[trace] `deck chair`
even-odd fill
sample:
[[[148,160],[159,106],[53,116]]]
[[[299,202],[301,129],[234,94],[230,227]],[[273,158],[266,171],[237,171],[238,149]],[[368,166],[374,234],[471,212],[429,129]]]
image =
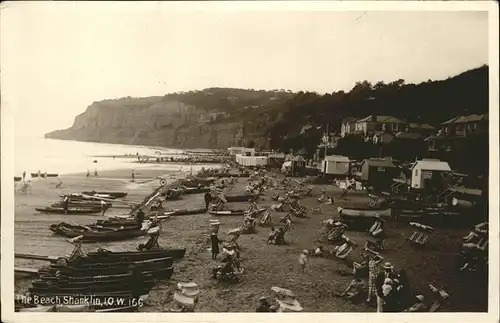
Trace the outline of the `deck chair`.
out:
[[[284,203],[278,203],[280,204],[275,204],[271,206],[271,210],[279,212],[283,212],[284,211],[283,209]]]
[[[383,241],[384,240],[379,240],[375,241],[367,240],[364,246],[365,250],[368,249],[378,252],[384,250]]]
[[[435,288],[432,284],[428,286],[437,296],[437,298],[432,304],[429,309],[429,312],[436,312],[445,302],[449,297],[449,294],[443,289],[439,289]]]
[[[271,215],[269,210],[266,210],[261,219],[260,220],[260,224],[263,225],[270,225],[271,223]]]
[[[429,226],[414,222],[410,222],[409,225],[415,229],[411,236],[407,239],[411,242],[418,245],[425,245],[427,242],[429,238],[429,234],[434,230],[434,228]]]
[[[320,203],[324,203],[326,200],[326,195],[323,191],[322,194],[319,198],[317,198],[318,203],[319,202]]]
[[[336,258],[344,260],[348,258],[356,246],[357,244],[351,239],[346,236],[343,236],[345,241],[346,242],[342,245],[336,250],[334,255]]]
[[[279,192],[275,192],[272,197],[273,200],[278,201],[278,200],[280,196],[278,195],[280,195]]]

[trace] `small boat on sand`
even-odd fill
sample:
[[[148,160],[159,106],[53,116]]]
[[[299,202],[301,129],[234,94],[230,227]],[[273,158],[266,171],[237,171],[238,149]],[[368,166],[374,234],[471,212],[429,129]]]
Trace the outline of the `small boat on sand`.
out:
[[[76,208],[68,208],[68,210],[67,214],[92,214],[99,213],[102,211],[100,207],[98,208],[87,208],[80,207]],[[36,211],[43,213],[65,214],[64,209],[61,207],[52,207],[48,206],[50,207],[39,208],[35,208]]]
[[[141,228],[136,227],[126,228],[120,228],[112,230],[102,231],[93,231],[73,229],[67,227],[63,225],[51,225],[50,230],[59,235],[70,238],[74,238],[82,235],[81,241],[84,242],[112,241],[116,241],[129,239],[146,235],[149,230]]]
[[[182,210],[176,209],[172,210],[171,216],[181,216],[186,215],[203,214],[207,212],[207,209],[205,208],[201,208],[197,209],[180,209]]]
[[[210,187],[186,187],[188,188],[184,188],[183,194],[198,194],[203,193],[210,192]]]
[[[40,173],[40,177],[42,178],[49,177],[58,177],[59,174],[55,173],[50,173],[44,174],[46,173]],[[39,176],[39,174],[37,173],[31,173],[31,177],[34,178],[38,178]]]
[[[211,215],[218,216],[236,216],[243,215],[245,214],[245,210],[225,210],[223,211],[209,211],[210,216]]]
[[[115,192],[97,191],[83,191],[82,194],[90,196],[94,196],[96,195],[98,196],[103,195],[110,196],[114,198],[123,198],[127,196],[129,194],[125,192]]]
[[[163,257],[171,257],[174,259],[180,259],[184,257],[186,250],[185,248],[170,248],[166,249],[155,249],[147,251],[127,251],[123,252],[103,251],[92,252],[88,252],[85,259],[99,259],[99,262],[106,261],[113,261],[117,259],[127,259],[136,261],[141,260]]]
[[[22,177],[18,176],[15,176],[14,179],[15,182],[18,182],[22,180]]]
[[[382,218],[387,217],[391,217],[393,211],[389,208],[385,209],[367,208],[347,208],[339,207],[338,212],[342,217],[361,218],[374,218],[378,216]]]

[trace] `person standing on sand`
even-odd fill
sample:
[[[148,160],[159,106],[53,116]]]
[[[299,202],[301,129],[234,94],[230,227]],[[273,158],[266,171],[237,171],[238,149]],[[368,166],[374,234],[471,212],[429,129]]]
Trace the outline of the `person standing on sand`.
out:
[[[70,201],[70,197],[67,195],[65,195],[63,201],[63,209],[65,214],[68,214],[68,208]]]
[[[212,196],[211,196],[210,192],[206,192],[204,196],[205,204],[205,209],[208,209],[211,201],[212,200]]]
[[[132,169],[132,181],[135,181],[135,171],[136,170]]]
[[[308,261],[308,257],[307,256],[309,252],[309,251],[305,249],[300,254],[299,259],[299,263],[301,266],[303,274],[304,273],[306,272],[307,265]]]
[[[97,179],[98,177],[98,172],[96,168],[94,174]]]
[[[89,178],[90,177],[90,173],[89,169],[87,169],[87,173],[86,177]]]
[[[212,232],[211,235],[211,244],[212,260],[215,260],[220,251],[219,248],[219,244],[221,243],[216,232]]]

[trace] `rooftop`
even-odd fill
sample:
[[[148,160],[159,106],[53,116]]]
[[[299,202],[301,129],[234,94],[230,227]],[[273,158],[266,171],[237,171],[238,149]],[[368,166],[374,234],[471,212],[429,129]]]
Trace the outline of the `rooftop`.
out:
[[[432,159],[425,159],[417,161],[413,166],[412,169],[414,168],[418,168],[422,170],[441,171],[451,171],[451,169],[448,163],[443,161]]]
[[[408,139],[412,140],[421,139],[422,137],[423,136],[419,133],[414,133],[400,132],[395,135],[396,139]]]
[[[454,118],[448,120],[442,123],[442,125],[451,124],[465,123],[469,122],[488,121],[488,114],[479,114],[481,115],[474,114],[470,114],[472,115],[454,117]]]
[[[391,123],[403,123],[405,122],[397,118],[390,116],[383,116],[375,115],[371,115],[364,118],[358,120],[355,122],[372,122]]]
[[[395,167],[395,166],[392,161],[393,160],[383,159],[365,159],[362,163],[362,164],[366,163],[370,166],[377,167]]]
[[[343,162],[350,162],[349,158],[345,156],[336,155],[332,155],[330,156],[326,156],[324,159],[328,161]]]
[[[417,129],[427,129],[432,130],[430,129],[434,129],[436,128],[428,124],[422,124],[414,123],[410,123],[410,128]]]

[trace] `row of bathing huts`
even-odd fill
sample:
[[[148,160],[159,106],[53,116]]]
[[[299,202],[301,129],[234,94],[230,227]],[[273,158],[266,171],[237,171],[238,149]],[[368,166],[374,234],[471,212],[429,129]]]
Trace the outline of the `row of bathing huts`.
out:
[[[353,160],[345,156],[336,155],[326,156],[316,164],[308,163],[301,155],[287,155],[282,153],[268,152],[257,152],[254,148],[232,147],[228,149],[230,154],[235,156],[236,163],[245,167],[257,167],[280,168],[285,174],[294,176],[313,175],[321,177],[326,180],[341,179],[347,178],[356,180],[357,184],[363,187],[371,187],[383,189],[399,187],[399,190],[426,191],[444,191],[452,187],[456,189],[464,186],[464,175],[455,173],[447,162],[436,159],[423,159],[412,162],[400,162],[389,157],[383,158],[370,158],[359,161]]]

